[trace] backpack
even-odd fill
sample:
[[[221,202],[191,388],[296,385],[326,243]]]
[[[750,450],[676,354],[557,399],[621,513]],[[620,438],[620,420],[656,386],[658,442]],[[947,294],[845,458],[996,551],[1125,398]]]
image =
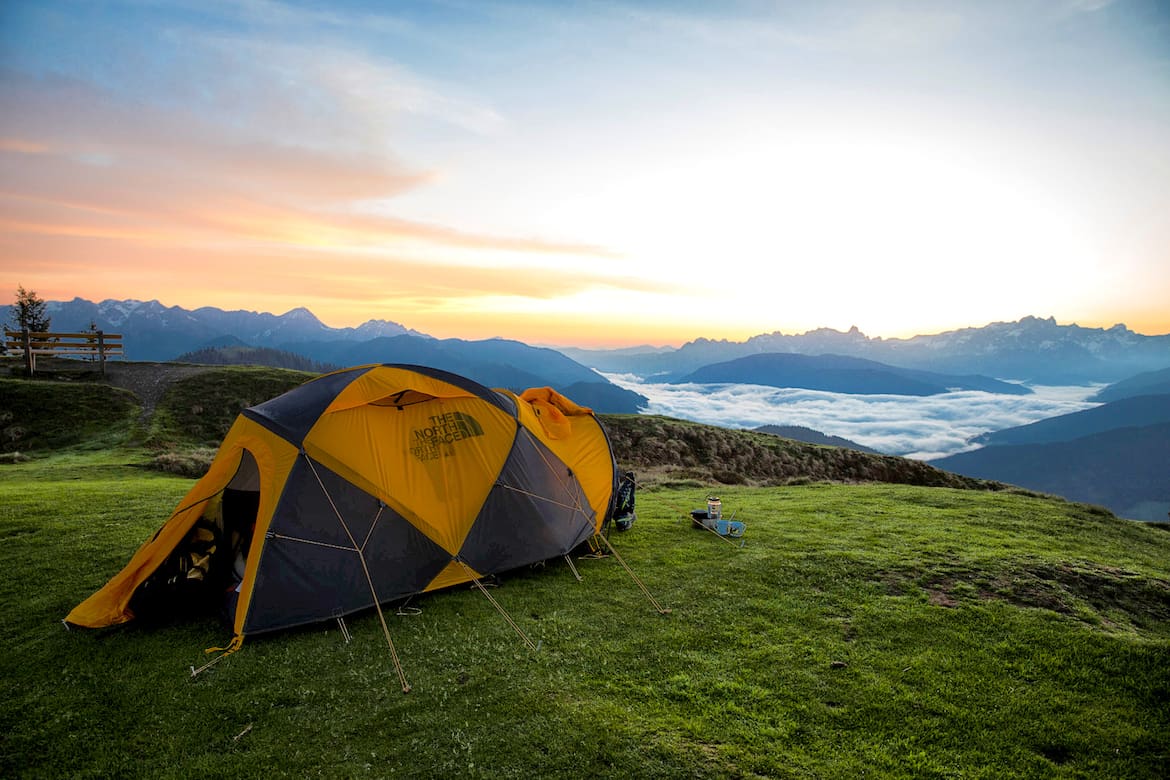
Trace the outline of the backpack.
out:
[[[636,484],[634,472],[625,472],[620,478],[618,490],[616,496],[613,518],[615,526],[619,531],[629,530],[636,520],[635,505],[635,492]]]

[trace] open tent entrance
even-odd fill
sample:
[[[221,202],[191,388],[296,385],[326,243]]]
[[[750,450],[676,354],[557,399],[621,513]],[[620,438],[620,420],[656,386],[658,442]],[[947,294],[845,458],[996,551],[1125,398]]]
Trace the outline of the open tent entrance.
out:
[[[169,619],[187,614],[218,613],[231,625],[255,529],[260,499],[260,474],[255,458],[244,448],[236,473],[225,487],[205,501],[203,511],[184,538],[156,570],[139,585],[131,599],[130,608],[137,617],[153,620]]]

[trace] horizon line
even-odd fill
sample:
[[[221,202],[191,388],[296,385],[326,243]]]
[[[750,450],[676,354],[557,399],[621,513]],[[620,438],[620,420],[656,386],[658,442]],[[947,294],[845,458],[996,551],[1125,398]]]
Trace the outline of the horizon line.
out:
[[[980,325],[969,325],[928,332],[919,331],[911,335],[873,335],[854,323],[845,330],[828,325],[819,325],[800,332],[789,332],[779,329],[755,333],[738,340],[742,343],[758,337],[775,335],[797,337],[824,331],[845,335],[855,332],[867,340],[902,341],[925,336],[934,336],[970,329],[976,330],[996,325],[1016,324],[1031,320],[1054,323],[1057,327],[1078,327],[1091,330],[1109,331],[1120,327],[1134,334],[1151,338],[1170,335],[1170,333],[1145,333],[1135,330],[1122,321],[1109,326],[1097,325],[1080,325],[1077,321],[1061,322],[1053,315],[1043,317],[1032,314],[1025,314],[1014,320],[993,320]],[[355,325],[329,325],[306,305],[295,306],[280,314],[268,310],[228,309],[208,304],[189,309],[177,304],[168,305],[157,298],[144,299],[132,298],[106,298],[96,301],[76,295],[68,300],[50,299],[45,304],[67,304],[79,301],[97,306],[108,303],[145,305],[153,303],[167,309],[177,309],[192,312],[202,309],[217,309],[226,313],[241,313],[280,318],[298,311],[305,311],[329,330],[354,330],[371,323],[389,323],[419,335],[437,339],[456,338],[466,340],[494,340],[522,341],[517,338],[501,335],[472,338],[461,336],[437,336],[395,320],[371,317]],[[644,347],[655,349],[677,349],[686,344],[702,340],[714,342],[738,343],[736,339],[707,337],[700,335],[673,343],[634,342],[629,340],[595,345],[560,344],[532,341],[529,345],[554,349],[579,349],[600,351]]]

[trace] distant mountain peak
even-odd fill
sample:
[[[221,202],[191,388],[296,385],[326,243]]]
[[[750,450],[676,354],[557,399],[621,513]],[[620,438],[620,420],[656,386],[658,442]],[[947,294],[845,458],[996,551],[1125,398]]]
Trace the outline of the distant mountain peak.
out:
[[[301,319],[310,319],[317,322],[321,322],[310,310],[305,307],[297,307],[290,310],[283,315],[282,316],[286,318]]]
[[[1007,380],[1039,384],[1079,384],[1116,381],[1141,372],[1170,367],[1170,335],[1142,335],[1119,323],[1107,329],[1058,324],[1055,318],[1030,315],[1013,322],[1003,322],[905,338],[869,338],[855,325],[845,332],[825,327],[792,336],[779,331],[753,336],[739,343],[698,338],[673,351],[656,354],[645,352],[639,354],[594,352],[581,356],[590,365],[605,371],[643,376],[680,376],[711,364],[762,353],[836,354],[869,359],[897,367],[960,375],[977,374]]]
[[[1012,323],[1008,322],[1002,324],[1034,324],[1041,323],[1053,326],[1057,325],[1055,317],[1050,315],[1048,318],[1042,318],[1031,315],[1027,315],[1020,319],[1018,323]]]

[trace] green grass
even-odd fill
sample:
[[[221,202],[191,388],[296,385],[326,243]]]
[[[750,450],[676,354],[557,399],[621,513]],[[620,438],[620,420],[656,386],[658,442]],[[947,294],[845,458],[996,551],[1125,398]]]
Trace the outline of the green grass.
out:
[[[130,392],[102,384],[87,382],[62,382],[0,378],[0,452],[23,452],[51,449],[84,444],[89,449],[103,449],[125,442],[140,407],[138,399]]]
[[[493,595],[541,648],[530,652],[479,592],[462,588],[414,600],[422,615],[386,617],[413,691],[402,694],[375,614],[351,617],[349,645],[334,624],[250,638],[241,650],[192,680],[188,669],[207,660],[201,651],[229,638],[211,618],[101,631],[64,630],[60,618],[117,571],[167,515],[192,482],[119,464],[92,452],[0,467],[0,547],[3,659],[0,663],[0,775],[8,777],[443,777],[1088,777],[1165,777],[1170,765],[1170,535],[1083,505],[1017,494],[894,485],[719,487],[725,510],[749,526],[742,548],[691,526],[684,513],[703,504],[705,488],[644,490],[635,527],[612,541],[671,614],[659,616],[613,558],[577,561],[582,583],[559,561],[507,575]]]
[[[152,418],[147,444],[156,449],[195,447],[217,447],[241,411],[279,395],[318,375],[308,372],[253,366],[230,366],[213,368],[175,382],[164,394]]]

